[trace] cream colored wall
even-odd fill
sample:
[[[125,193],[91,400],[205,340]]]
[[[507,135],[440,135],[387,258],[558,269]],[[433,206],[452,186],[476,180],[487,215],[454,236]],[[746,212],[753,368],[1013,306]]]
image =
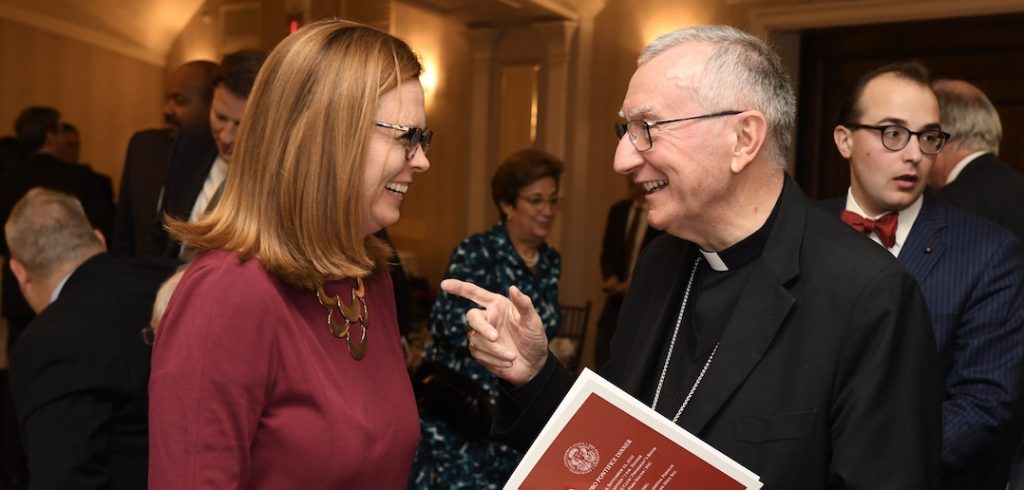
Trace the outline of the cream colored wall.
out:
[[[428,154],[431,165],[430,171],[417,176],[402,206],[402,216],[398,224],[390,228],[389,233],[400,252],[412,252],[416,261],[406,265],[428,280],[435,288],[442,276],[453,249],[467,234],[466,217],[466,188],[470,185],[484,185],[489,187],[489,182],[467,182],[468,166],[485,164],[468,160],[467,126],[469,117],[468,95],[470,91],[470,48],[462,27],[440,15],[414,6],[396,2],[392,12],[392,33],[406,41],[420,56],[436,81],[436,89],[427,93],[427,125],[436,132]]]
[[[117,190],[123,165],[126,146],[131,134],[138,130],[162,125],[161,107],[163,96],[164,73],[163,68],[48,31],[0,18],[0,135],[13,134],[14,121],[20,111],[29,105],[45,105],[57,108],[62,114],[63,119],[76,125],[82,136],[82,161],[90,163],[94,169],[111,177]]]

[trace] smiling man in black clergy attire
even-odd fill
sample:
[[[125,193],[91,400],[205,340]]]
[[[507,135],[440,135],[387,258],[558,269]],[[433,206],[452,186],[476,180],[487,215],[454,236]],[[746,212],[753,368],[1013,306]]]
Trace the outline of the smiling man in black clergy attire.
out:
[[[626,120],[615,156],[615,169],[645,186],[651,226],[667,231],[643,250],[612,341],[611,359],[600,374],[760,476],[766,490],[819,489],[928,489],[937,484],[940,443],[938,376],[928,312],[914,280],[893,257],[834,218],[813,207],[784,171],[796,111],[793,92],[779,57],[759,39],[727,26],[700,26],[666,34],[644,49],[621,108]],[[529,299],[513,288],[509,298],[449,279],[441,287],[486,307],[467,313],[469,347],[474,357],[510,384],[499,403],[493,428],[519,446],[529,445],[567,390],[572,380],[547,351],[543,330]]]
[[[157,287],[175,270],[173,260],[116,258],[106,253],[103,235],[92,228],[79,202],[70,195],[37,187],[28,192],[14,208],[4,227],[11,254],[11,267],[28,302],[38,314],[13,347],[10,372],[12,394],[28,459],[31,489],[76,489],[89,488],[130,489],[145,488],[147,479],[147,393],[150,350],[140,332],[148,323]]]

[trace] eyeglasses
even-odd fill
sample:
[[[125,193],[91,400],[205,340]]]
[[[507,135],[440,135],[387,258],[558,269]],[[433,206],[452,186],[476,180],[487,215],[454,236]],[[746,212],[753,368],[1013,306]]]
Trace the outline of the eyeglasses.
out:
[[[560,204],[561,197],[557,195],[545,198],[544,196],[537,194],[533,195],[527,196],[519,196],[518,198],[524,201],[532,208],[536,210],[543,208],[545,204],[549,205],[552,209],[557,209]]]
[[[670,123],[726,116],[740,114],[742,111],[729,110],[702,115],[668,120],[652,121],[638,120],[615,124],[615,129],[617,137],[620,141],[625,134],[629,134],[630,140],[636,150],[641,152],[649,150],[653,145],[650,129],[657,126]]]
[[[387,123],[374,120],[373,124],[379,127],[397,130],[403,133],[396,138],[404,140],[406,160],[412,160],[415,155],[417,146],[421,147],[424,153],[426,153],[432,140],[433,131],[428,129]]]
[[[925,154],[932,155],[938,154],[952,135],[937,129],[930,129],[918,132],[912,131],[905,127],[898,125],[891,125],[877,126],[852,123],[843,125],[851,129],[869,129],[879,131],[883,147],[891,151],[899,151],[906,147],[910,140],[911,136],[916,136],[919,143],[920,151]]]

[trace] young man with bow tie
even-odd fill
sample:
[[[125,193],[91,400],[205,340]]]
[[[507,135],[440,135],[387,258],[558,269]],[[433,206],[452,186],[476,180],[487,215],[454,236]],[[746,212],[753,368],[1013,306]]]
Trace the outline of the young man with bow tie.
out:
[[[1020,242],[1011,233],[974,215],[942,204],[926,187],[929,171],[950,134],[941,131],[939,103],[929,86],[927,70],[918,63],[896,63],[868,73],[858,79],[845,102],[833,135],[837,148],[850,163],[851,186],[846,197],[822,203],[845,222],[891,252],[917,280],[929,308],[937,346],[942,388],[943,451],[942,455],[943,489],[1004,489],[1020,421],[1019,404],[1024,372],[1024,261]]]

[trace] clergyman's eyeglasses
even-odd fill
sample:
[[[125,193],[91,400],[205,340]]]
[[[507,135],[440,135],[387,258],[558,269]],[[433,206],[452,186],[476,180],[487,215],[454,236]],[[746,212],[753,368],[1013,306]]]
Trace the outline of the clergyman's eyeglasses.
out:
[[[628,134],[631,142],[637,151],[643,152],[649,150],[653,145],[650,129],[660,125],[678,122],[719,117],[739,114],[743,111],[730,110],[695,116],[655,121],[636,120],[615,124],[615,128],[617,139],[621,140],[624,135]]]

